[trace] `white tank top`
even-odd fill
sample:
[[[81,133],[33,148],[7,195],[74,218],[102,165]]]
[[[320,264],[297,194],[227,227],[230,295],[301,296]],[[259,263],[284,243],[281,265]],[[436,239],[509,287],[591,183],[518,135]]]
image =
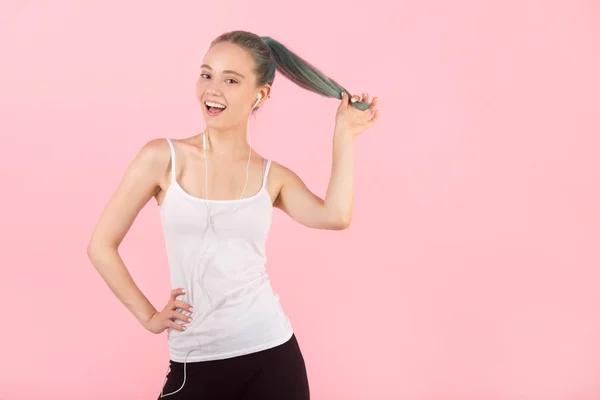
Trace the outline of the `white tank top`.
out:
[[[171,360],[179,362],[189,362],[222,359],[256,352],[280,345],[290,339],[293,333],[290,321],[283,311],[279,301],[279,296],[273,292],[266,269],[265,247],[272,220],[273,208],[266,184],[271,161],[264,162],[262,184],[260,190],[252,196],[236,200],[207,200],[189,195],[176,181],[176,154],[172,141],[167,138],[171,153],[171,182],[160,206],[160,212],[169,264],[172,288],[186,288],[186,294],[177,298],[193,306],[192,322],[182,324],[188,328],[184,331],[168,328],[168,343]]]

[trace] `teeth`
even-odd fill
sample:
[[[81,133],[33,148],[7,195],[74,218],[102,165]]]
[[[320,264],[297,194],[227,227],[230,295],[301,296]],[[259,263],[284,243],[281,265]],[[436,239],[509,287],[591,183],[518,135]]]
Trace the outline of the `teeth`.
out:
[[[226,108],[225,106],[218,103],[209,102],[205,102],[205,104],[212,107],[224,109]]]

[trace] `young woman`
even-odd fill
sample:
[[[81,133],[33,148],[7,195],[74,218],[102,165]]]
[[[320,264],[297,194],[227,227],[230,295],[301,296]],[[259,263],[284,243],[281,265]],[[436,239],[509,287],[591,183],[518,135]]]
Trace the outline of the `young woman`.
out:
[[[353,139],[378,120],[377,99],[370,101],[367,94],[349,97],[345,89],[273,39],[242,31],[224,33],[213,41],[204,58],[196,88],[205,123],[203,133],[183,139],[160,138],[146,142],[129,166],[118,188],[104,210],[90,239],[88,254],[93,264],[112,291],[146,329],[157,334],[167,330],[170,355],[169,370],[159,398],[184,399],[309,400],[309,387],[304,361],[289,320],[282,309],[265,271],[265,244],[271,223],[273,207],[279,208],[300,224],[317,229],[345,229],[350,223],[353,207]],[[324,200],[312,193],[294,172],[257,154],[246,140],[249,116],[269,99],[276,69],[298,85],[321,95],[341,99],[335,120],[332,173]],[[118,253],[118,247],[140,211],[153,196],[159,204],[173,288],[169,302],[158,312],[135,284]]]

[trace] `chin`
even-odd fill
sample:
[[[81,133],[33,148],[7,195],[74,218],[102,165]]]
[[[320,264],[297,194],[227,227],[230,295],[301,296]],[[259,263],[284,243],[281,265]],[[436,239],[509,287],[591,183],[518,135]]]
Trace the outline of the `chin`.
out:
[[[220,121],[212,120],[209,116],[205,121],[206,128],[220,131],[224,131],[229,129],[233,127],[235,125],[230,122],[231,121],[224,120]]]
[[[207,115],[203,113],[203,118],[207,128],[219,129],[220,130],[225,130],[236,127],[242,123],[242,121],[233,121],[229,118],[220,118]]]

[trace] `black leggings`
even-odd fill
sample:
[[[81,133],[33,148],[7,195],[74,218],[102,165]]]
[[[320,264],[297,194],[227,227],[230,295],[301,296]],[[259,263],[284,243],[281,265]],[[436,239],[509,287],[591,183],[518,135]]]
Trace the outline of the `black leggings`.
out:
[[[226,359],[197,362],[187,362],[186,367],[186,377],[184,387],[178,391],[183,382],[184,363],[170,361],[170,370],[161,394],[158,399],[176,400],[185,399],[200,400],[204,399],[235,400],[268,400],[272,399],[283,400],[310,400],[309,387],[304,360],[294,334],[286,343],[273,348],[241,356]]]

